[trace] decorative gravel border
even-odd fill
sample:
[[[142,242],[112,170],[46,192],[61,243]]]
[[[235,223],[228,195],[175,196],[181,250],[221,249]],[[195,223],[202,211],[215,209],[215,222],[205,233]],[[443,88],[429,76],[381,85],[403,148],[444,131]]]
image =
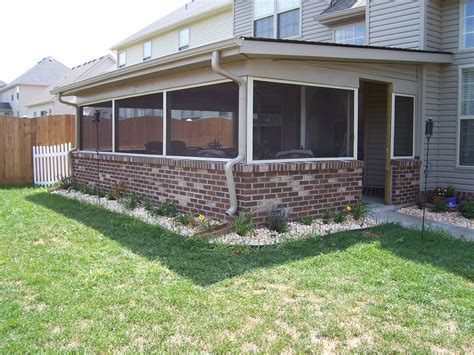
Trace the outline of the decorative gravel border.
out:
[[[280,233],[264,228],[258,228],[247,236],[240,236],[234,232],[215,237],[211,237],[207,240],[211,243],[230,245],[263,246],[273,245],[289,241],[304,239],[311,235],[318,236],[322,236],[344,231],[356,230],[370,228],[379,225],[379,222],[371,218],[367,218],[360,221],[356,221],[349,215],[346,221],[338,224],[333,222],[326,224],[321,220],[317,219],[310,225],[304,225],[299,223],[291,222],[288,225],[288,231],[284,233]],[[78,191],[56,190],[53,193],[72,199],[82,201],[101,206],[110,211],[122,213],[139,219],[147,223],[160,226],[175,233],[189,237],[203,232],[203,230],[197,227],[194,228],[181,225],[169,217],[157,216],[152,215],[142,207],[140,206],[133,210],[129,210],[123,207],[123,205],[117,201],[112,201],[105,198],[100,198],[82,193]],[[219,221],[210,221],[215,226],[219,225]]]
[[[437,213],[426,210],[426,218],[427,220],[450,224],[470,229],[474,229],[474,220],[471,220],[464,217],[457,211],[453,211],[443,212]],[[423,214],[423,211],[417,207],[413,206],[399,209],[398,212],[408,215],[417,217],[422,218]]]

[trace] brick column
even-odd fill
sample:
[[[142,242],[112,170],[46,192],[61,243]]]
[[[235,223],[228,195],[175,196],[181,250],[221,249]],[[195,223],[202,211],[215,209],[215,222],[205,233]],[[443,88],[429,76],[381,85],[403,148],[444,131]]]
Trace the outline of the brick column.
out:
[[[421,161],[417,159],[400,159],[398,160],[391,160],[392,190],[392,203],[396,205],[415,203],[419,195],[420,173]]]

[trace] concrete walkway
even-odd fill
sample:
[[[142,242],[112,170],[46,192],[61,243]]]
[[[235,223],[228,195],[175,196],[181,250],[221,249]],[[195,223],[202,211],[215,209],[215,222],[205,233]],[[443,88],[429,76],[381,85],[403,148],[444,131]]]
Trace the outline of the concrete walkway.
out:
[[[422,229],[422,219],[418,217],[408,215],[400,213],[397,210],[402,207],[398,206],[388,206],[383,204],[381,200],[372,198],[364,198],[363,201],[371,211],[372,217],[379,221],[389,223],[399,223],[405,227],[410,228]],[[447,232],[456,238],[462,238],[468,240],[474,241],[474,230],[449,224],[434,221],[426,220],[425,224],[426,228],[433,229],[438,229]]]

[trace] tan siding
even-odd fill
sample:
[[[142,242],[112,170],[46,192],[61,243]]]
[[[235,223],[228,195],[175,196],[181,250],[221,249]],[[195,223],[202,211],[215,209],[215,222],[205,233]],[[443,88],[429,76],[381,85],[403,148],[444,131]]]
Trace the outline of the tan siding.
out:
[[[426,49],[431,50],[440,50],[441,44],[441,0],[431,0],[427,2],[426,17]]]
[[[420,0],[402,0],[396,1],[381,0],[377,1],[369,1],[369,44],[377,46],[386,46],[404,48],[420,48]]]
[[[328,7],[327,2],[323,1],[307,1],[303,1],[302,18],[302,34],[303,40],[313,41],[328,42],[333,42],[333,30],[329,27],[321,24],[313,18],[319,14]]]
[[[253,14],[252,5],[252,0],[234,0],[234,35],[237,36],[248,37],[253,36],[253,29],[252,18]]]

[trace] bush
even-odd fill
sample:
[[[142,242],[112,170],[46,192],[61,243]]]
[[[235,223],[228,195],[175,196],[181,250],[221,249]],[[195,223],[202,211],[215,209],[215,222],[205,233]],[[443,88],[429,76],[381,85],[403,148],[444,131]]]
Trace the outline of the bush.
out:
[[[114,201],[115,199],[114,194],[113,196],[112,192],[108,191],[110,192],[107,192],[105,198],[106,196],[106,199],[110,201]]]
[[[175,221],[180,224],[184,226],[189,226],[193,227],[197,225],[196,218],[194,214],[192,213],[188,213],[184,214],[180,214],[175,217]]]
[[[159,216],[171,217],[175,217],[178,213],[178,211],[176,205],[172,202],[167,201],[157,208],[154,209],[154,213]]]
[[[153,214],[155,208],[149,199],[145,198],[144,197],[141,202],[144,209],[148,212],[152,214]]]
[[[433,208],[432,206],[431,212],[438,213],[446,212],[448,209],[448,208],[444,202],[440,201],[439,202],[435,202]]]
[[[360,198],[358,198],[356,203],[352,208],[352,215],[355,221],[356,220],[357,221],[362,220],[368,217],[369,213],[369,210],[366,205],[363,204]]]
[[[133,193],[124,199],[123,200],[123,205],[126,209],[130,210],[134,210],[138,205],[139,204],[139,200],[136,194],[134,193]]]
[[[326,224],[330,224],[334,217],[334,213],[328,210],[328,212],[327,210],[323,216],[323,223]]]
[[[288,229],[288,214],[287,210],[274,208],[272,209],[271,209],[267,218],[267,224],[269,229],[273,231],[275,231],[279,233],[283,233],[287,231]]]
[[[335,223],[340,224],[346,221],[347,217],[347,215],[345,211],[340,211],[334,215],[333,219]]]
[[[474,219],[474,201],[463,201],[459,206],[459,211],[462,215],[464,217],[468,219]]]
[[[456,191],[454,187],[450,185],[446,189],[446,195],[444,195],[448,198],[451,198],[456,196]]]
[[[239,236],[245,236],[249,234],[254,231],[254,227],[251,215],[243,215],[238,217],[234,220],[234,221],[233,225],[236,232]]]
[[[298,221],[299,223],[307,226],[311,226],[313,222],[314,218],[310,216],[306,216],[298,219]]]

